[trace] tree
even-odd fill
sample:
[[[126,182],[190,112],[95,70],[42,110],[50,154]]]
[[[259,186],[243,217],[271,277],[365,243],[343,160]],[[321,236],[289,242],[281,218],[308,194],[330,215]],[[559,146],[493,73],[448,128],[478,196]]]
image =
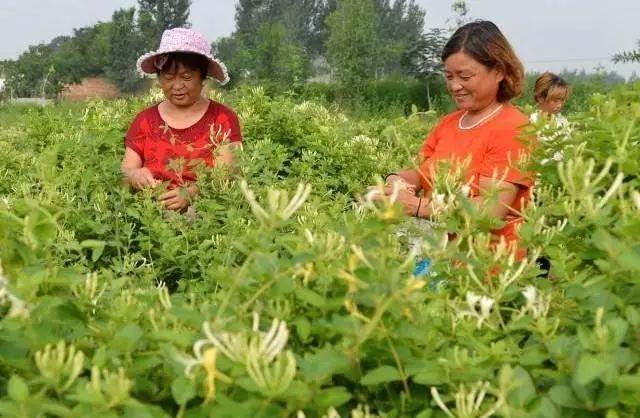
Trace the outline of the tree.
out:
[[[638,42],[638,49],[624,52],[613,55],[613,62],[618,63],[629,63],[636,62],[640,63],[640,39]]]
[[[329,38],[327,44],[327,57],[337,74],[339,80],[344,87],[348,87],[350,92],[359,93],[367,81],[373,79],[377,69],[378,57],[380,46],[376,15],[372,0],[340,0],[336,10],[328,16],[327,23],[329,30]]]
[[[236,6],[236,30],[234,35],[243,37],[245,45],[249,47],[261,42],[255,29],[266,23],[273,24],[283,24],[288,42],[292,42],[303,48],[308,56],[314,56],[322,53],[323,43],[321,37],[322,23],[321,16],[325,6],[325,0],[239,0]]]
[[[64,41],[60,42],[53,55],[53,64],[61,80],[65,83],[78,83],[82,78],[90,76],[98,76],[104,74],[110,51],[110,35],[111,23],[99,23],[93,26],[75,29],[73,37],[65,37]]]
[[[6,66],[7,73],[6,88],[10,90],[14,96],[21,97],[41,97],[44,89],[45,95],[50,97],[57,94],[60,90],[61,86],[55,76],[51,77],[54,70],[52,64],[54,51],[49,44],[38,44],[40,45],[31,46],[15,61]]]
[[[436,28],[420,36],[420,38],[410,46],[403,58],[402,62],[409,74],[422,79],[427,79],[439,75],[443,66],[441,59],[441,53],[447,41],[447,30]]]
[[[382,75],[397,74],[406,75],[409,69],[403,63],[403,57],[422,39],[425,15],[425,11],[416,4],[414,0],[395,0],[392,5],[389,0],[375,0],[378,22],[379,38],[381,43],[380,48],[380,61],[378,65],[378,74]]]
[[[145,49],[145,42],[137,28],[135,17],[135,8],[117,10],[113,15],[109,37],[110,49],[107,58],[107,63],[105,67],[105,73],[108,78],[116,84],[121,91],[128,92],[134,91],[140,85],[140,78],[136,70],[135,62]]]
[[[189,27],[189,19],[191,0],[138,0],[139,9],[138,24],[141,34],[145,37],[147,46],[152,47],[158,44],[164,30],[179,27]]]

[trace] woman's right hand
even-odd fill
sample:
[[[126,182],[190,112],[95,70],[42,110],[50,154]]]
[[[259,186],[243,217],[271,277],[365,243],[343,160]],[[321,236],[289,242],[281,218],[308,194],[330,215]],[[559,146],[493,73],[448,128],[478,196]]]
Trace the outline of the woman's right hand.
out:
[[[152,174],[149,169],[145,167],[140,167],[142,168],[133,169],[128,172],[127,176],[129,183],[134,189],[138,190],[142,190],[148,188],[155,188],[161,181],[154,178]]]

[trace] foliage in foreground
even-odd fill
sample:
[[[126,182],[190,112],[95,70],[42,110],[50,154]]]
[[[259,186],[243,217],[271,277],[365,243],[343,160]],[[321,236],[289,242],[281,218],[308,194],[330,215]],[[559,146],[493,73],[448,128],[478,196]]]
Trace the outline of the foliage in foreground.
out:
[[[375,206],[361,196],[378,175],[409,164],[436,115],[418,114],[396,119],[354,120],[314,103],[267,97],[260,89],[244,92],[233,105],[241,116],[246,143],[240,161],[242,181],[229,180],[217,170],[201,176],[196,220],[159,210],[151,193],[133,194],[120,187],[119,164],[123,132],[143,101],[94,102],[81,109],[50,107],[44,109],[2,108],[0,116],[0,415],[22,417],[224,417],[351,416],[422,417],[634,417],[640,410],[640,358],[640,196],[638,189],[640,90],[629,89],[618,97],[594,96],[589,112],[570,116],[577,126],[564,146],[564,162],[539,166],[538,204],[528,207],[522,234],[530,253],[523,262],[486,247],[492,223],[467,202],[463,189],[452,176],[438,178],[435,221],[428,232],[402,218],[391,200]],[[542,253],[551,259],[553,281],[541,279],[534,259]],[[434,264],[426,276],[413,276],[416,261],[427,256]],[[556,152],[560,144],[546,143],[538,149],[535,161]]]

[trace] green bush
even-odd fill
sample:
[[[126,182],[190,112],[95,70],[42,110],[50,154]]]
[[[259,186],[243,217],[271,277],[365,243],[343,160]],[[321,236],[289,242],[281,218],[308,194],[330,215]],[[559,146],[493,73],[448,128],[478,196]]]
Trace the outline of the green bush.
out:
[[[640,411],[640,243],[640,147],[640,85],[609,96],[592,96],[588,111],[568,115],[577,125],[564,144],[564,162],[546,165],[537,162],[560,144],[540,144],[532,165],[538,170],[537,203],[526,207],[521,235],[529,256],[520,261],[488,246],[490,221],[467,201],[460,184],[443,175],[434,180],[443,197],[428,234],[407,220],[390,200],[375,205],[363,194],[379,175],[410,164],[436,117],[432,113],[389,118],[358,118],[316,102],[266,94],[261,88],[242,88],[224,98],[241,116],[245,138],[244,150],[238,157],[240,179],[230,180],[216,169],[201,172],[195,219],[161,210],[153,192],[134,194],[119,185],[124,132],[136,112],[151,102],[151,98],[88,103],[85,107],[0,108],[0,415],[10,417],[336,417],[479,417],[483,416],[575,418],[636,417]],[[535,259],[542,253],[551,259],[553,281],[541,279]],[[427,275],[415,277],[416,262],[427,257],[434,264]],[[423,238],[422,245],[410,251],[411,236]]]

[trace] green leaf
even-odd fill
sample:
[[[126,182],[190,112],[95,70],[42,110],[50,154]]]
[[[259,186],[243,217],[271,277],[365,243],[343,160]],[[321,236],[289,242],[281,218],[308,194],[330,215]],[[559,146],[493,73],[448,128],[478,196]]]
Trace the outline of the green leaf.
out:
[[[298,299],[320,309],[324,309],[326,305],[326,301],[322,296],[315,292],[309,289],[300,287],[296,289],[295,293]]]
[[[319,407],[320,410],[326,410],[332,407],[338,407],[349,401],[353,396],[348,392],[346,388],[339,386],[337,386],[322,390],[318,392],[314,399],[315,404]]]
[[[23,402],[27,400],[29,396],[29,390],[27,385],[21,377],[17,375],[12,375],[9,381],[7,390],[10,397],[14,400],[19,402]]]
[[[193,381],[183,376],[181,376],[173,381],[171,388],[172,395],[174,399],[178,405],[184,405],[190,400],[194,398],[196,394],[196,390],[195,385]]]
[[[344,354],[344,353],[333,347],[325,347],[317,352],[317,353],[305,356],[300,363],[300,369],[305,378],[309,380],[316,380],[325,378],[331,375],[347,371],[351,367],[348,359]]]
[[[597,397],[595,403],[596,407],[604,409],[607,408],[611,408],[615,407],[618,403],[620,399],[620,393],[617,388],[613,387],[604,387],[600,392]]]
[[[570,408],[582,408],[583,406],[576,397],[573,393],[570,387],[563,385],[556,385],[549,390],[549,395],[553,402],[560,406]]]
[[[512,371],[511,377],[515,388],[508,396],[509,404],[521,407],[526,406],[536,395],[536,391],[532,380],[528,372],[524,368],[517,366]]]
[[[106,241],[92,240],[85,240],[80,243],[82,248],[86,249],[86,248],[90,249],[91,253],[91,259],[94,263],[100,258],[104,251],[106,245]]]
[[[591,355],[582,355],[577,366],[575,374],[576,382],[581,385],[586,385],[599,378],[606,372],[609,366],[601,359]]]
[[[430,386],[435,385],[439,385],[444,383],[448,380],[444,371],[436,361],[431,361],[419,372],[414,376],[413,381],[420,384]]]
[[[308,319],[304,317],[300,317],[294,321],[296,332],[299,337],[303,342],[308,339],[311,331],[311,325]]]
[[[361,384],[366,385],[373,385],[395,381],[401,380],[399,372],[396,368],[391,366],[385,365],[376,368],[366,374],[361,380]]]
[[[132,352],[137,345],[143,334],[142,329],[137,325],[133,324],[129,324],[122,328],[115,336],[112,343],[112,346],[124,352]]]

